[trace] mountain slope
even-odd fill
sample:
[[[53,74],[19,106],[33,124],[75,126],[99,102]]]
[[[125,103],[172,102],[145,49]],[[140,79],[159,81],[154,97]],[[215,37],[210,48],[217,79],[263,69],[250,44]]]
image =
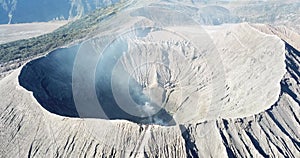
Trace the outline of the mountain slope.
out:
[[[46,0],[32,0],[28,1],[8,0],[2,0],[0,3],[0,16],[1,14],[0,20],[0,24],[28,23],[35,22],[45,22],[53,20],[69,20],[76,19],[97,9],[106,7],[116,3],[120,0],[50,0],[52,1]]]

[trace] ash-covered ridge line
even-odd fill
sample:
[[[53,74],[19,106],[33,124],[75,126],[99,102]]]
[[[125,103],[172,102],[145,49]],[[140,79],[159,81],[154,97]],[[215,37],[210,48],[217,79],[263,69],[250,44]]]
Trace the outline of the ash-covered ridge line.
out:
[[[256,114],[251,117],[232,119],[222,119],[215,122],[216,126],[219,130],[219,135],[225,148],[228,157],[255,157],[259,156],[268,157],[295,157],[299,156],[300,150],[300,130],[299,132],[300,124],[299,120],[300,114],[299,100],[300,102],[298,78],[300,77],[298,68],[294,69],[300,66],[299,58],[300,52],[286,43],[286,69],[288,70],[281,82],[281,90],[282,90],[277,102],[269,109],[263,112]],[[194,136],[198,136],[195,132],[197,125],[191,125],[194,127],[185,131]],[[195,148],[203,148],[204,142],[196,139]],[[201,151],[197,154],[201,156]],[[188,147],[191,145],[187,144],[185,145]],[[193,157],[193,154],[189,155]]]

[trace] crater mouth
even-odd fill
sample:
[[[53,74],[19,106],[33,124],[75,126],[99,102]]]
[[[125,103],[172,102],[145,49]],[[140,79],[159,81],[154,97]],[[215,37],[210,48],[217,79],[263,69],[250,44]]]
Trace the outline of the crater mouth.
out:
[[[236,46],[229,43],[240,44],[233,35],[222,37],[230,41],[217,40],[215,47],[205,33],[201,34],[194,33],[204,31],[188,25],[187,27],[166,27],[176,33],[160,29],[148,29],[142,30],[142,35],[138,30],[131,31],[113,40],[105,36],[92,38],[79,45],[56,50],[46,56],[30,62],[24,66],[19,77],[20,85],[32,92],[37,101],[48,111],[62,116],[85,118],[96,118],[110,120],[126,120],[141,124],[155,124],[165,126],[170,126],[178,124],[193,123],[222,117],[227,118],[242,117],[252,115],[273,104],[277,99],[280,90],[279,83],[285,71],[282,44],[277,38],[267,37],[277,43],[276,47],[259,45],[256,52],[249,49],[258,47],[252,43],[243,42],[245,46],[237,53],[233,51]],[[235,25],[229,30],[240,32],[245,29],[250,30],[248,25]],[[211,31],[212,37],[219,37],[218,31],[225,33],[226,29]],[[177,35],[181,33],[195,40],[191,42]],[[256,31],[252,32],[242,35],[250,38]],[[224,48],[219,54],[216,48]],[[259,33],[256,37],[266,37]],[[279,69],[274,69],[274,64]],[[259,88],[260,93],[256,93]]]
[[[189,41],[169,31],[158,29],[151,29],[147,28],[143,30],[134,30],[123,36],[118,38],[111,43],[104,42],[105,38],[96,37],[81,44],[66,48],[59,49],[52,52],[46,56],[30,62],[24,66],[19,77],[20,85],[32,92],[37,101],[47,110],[52,113],[63,116],[85,118],[96,118],[110,120],[127,120],[141,124],[155,124],[165,126],[170,126],[187,122],[191,120],[200,120],[196,117],[205,117],[209,108],[202,108],[209,105],[211,98],[213,74],[209,72],[209,65],[206,63],[201,50],[197,50]],[[199,93],[202,98],[206,97],[202,101],[203,105],[199,105]],[[162,34],[168,38],[164,39],[158,38]],[[202,114],[197,113],[200,110]]]

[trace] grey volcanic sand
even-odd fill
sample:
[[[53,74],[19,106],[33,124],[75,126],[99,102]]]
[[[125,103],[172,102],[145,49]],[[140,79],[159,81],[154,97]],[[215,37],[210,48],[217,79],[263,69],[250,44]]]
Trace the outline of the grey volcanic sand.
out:
[[[26,39],[39,36],[40,35],[44,34],[49,33],[66,24],[67,24],[68,21],[52,21],[54,22],[35,23],[18,24],[0,25],[0,44],[18,40],[22,39]]]

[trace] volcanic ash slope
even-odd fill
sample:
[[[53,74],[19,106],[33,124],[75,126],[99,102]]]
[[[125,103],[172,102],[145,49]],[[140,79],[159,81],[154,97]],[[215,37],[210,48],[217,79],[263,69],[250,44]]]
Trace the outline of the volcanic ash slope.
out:
[[[173,126],[147,125],[141,125],[125,120],[113,120],[70,118],[56,115],[45,110],[36,100],[32,94],[19,85],[18,78],[21,68],[15,71],[10,75],[0,81],[0,119],[1,127],[0,131],[1,153],[5,157],[111,157],[186,157],[191,156],[210,157],[264,157],[268,156],[277,157],[298,157],[300,148],[299,143],[300,136],[299,89],[298,83],[299,79],[299,52],[276,36],[265,34],[246,24],[215,26],[204,28],[212,38],[215,47],[219,53],[207,57],[207,68],[218,71],[210,71],[206,68],[201,69],[205,60],[198,60],[199,56],[188,57],[189,63],[172,61],[177,66],[185,71],[176,72],[176,68],[172,68],[172,62],[168,71],[157,67],[152,69],[156,74],[160,74],[159,70],[163,70],[174,76],[186,76],[186,80],[178,80],[183,82],[174,96],[170,95],[170,99],[176,101],[176,96],[185,97],[184,101],[173,105],[180,105],[175,108],[170,105],[166,105],[166,110],[172,113],[177,125]],[[122,59],[125,68],[131,69],[128,60],[133,53]],[[200,77],[201,81],[208,91],[201,89],[197,82]],[[212,59],[219,58],[221,63]],[[210,82],[209,79],[222,82]],[[209,47],[202,50],[209,52]],[[169,28],[177,30],[185,28]],[[132,48],[148,48],[146,46]],[[175,55],[172,59],[177,59]],[[145,80],[141,79],[141,84]],[[191,73],[182,73],[186,71]]]

